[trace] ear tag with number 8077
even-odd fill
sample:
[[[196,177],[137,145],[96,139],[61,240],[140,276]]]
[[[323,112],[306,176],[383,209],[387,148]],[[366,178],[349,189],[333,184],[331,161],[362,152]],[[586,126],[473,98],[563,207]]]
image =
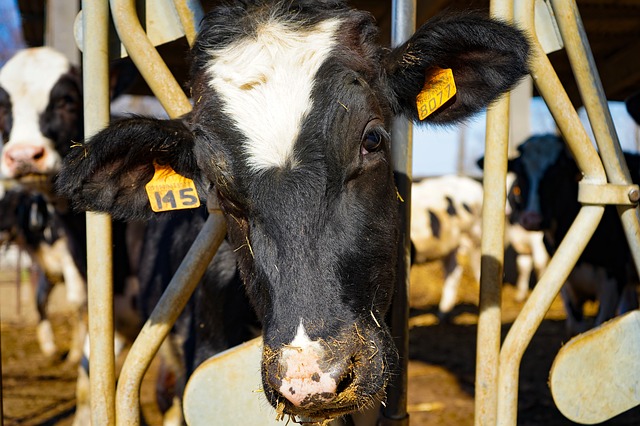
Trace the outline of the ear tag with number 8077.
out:
[[[190,179],[180,175],[173,170],[169,165],[160,165],[154,162],[155,172],[153,178],[145,186],[153,212],[159,212],[184,209],[196,208],[200,206],[200,201],[196,191],[194,182]]]
[[[428,76],[422,89],[416,99],[417,108],[420,120],[424,120],[428,116],[433,113],[456,94],[456,88],[451,69],[438,69],[434,73]]]

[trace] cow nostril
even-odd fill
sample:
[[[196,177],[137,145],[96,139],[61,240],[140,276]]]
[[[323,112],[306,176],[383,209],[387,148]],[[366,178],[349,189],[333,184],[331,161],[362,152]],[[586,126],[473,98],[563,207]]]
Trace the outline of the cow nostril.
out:
[[[336,391],[336,395],[339,395],[346,391],[354,382],[354,376],[353,371],[354,370],[350,369],[349,370],[340,380],[337,385]]]
[[[34,160],[38,160],[44,157],[44,149],[39,149],[41,150],[38,150],[34,153],[33,158]]]

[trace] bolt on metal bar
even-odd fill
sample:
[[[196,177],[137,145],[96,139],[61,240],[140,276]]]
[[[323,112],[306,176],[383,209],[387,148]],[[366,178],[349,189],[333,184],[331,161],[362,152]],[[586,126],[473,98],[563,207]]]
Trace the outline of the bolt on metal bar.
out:
[[[552,0],[552,5],[557,18],[560,31],[567,47],[567,52],[585,108],[587,112],[609,181],[614,184],[629,185],[632,181],[629,173],[608,106],[604,91],[587,38],[575,0]],[[637,206],[617,206],[618,210],[632,254],[636,268],[640,273],[640,241],[638,237],[640,233],[640,218]]]
[[[481,246],[481,271],[476,362],[476,395],[474,425],[493,425],[497,416],[497,391],[500,343],[501,335],[501,292],[504,261],[504,230],[505,224],[504,211],[506,200],[506,182],[509,130],[510,94],[505,94],[487,110],[485,150],[485,161],[483,183],[482,239]],[[513,5],[511,0],[492,0],[490,4],[490,16],[509,22],[513,20]]]
[[[115,374],[113,310],[112,254],[111,219],[107,214],[87,212],[86,216],[87,238],[87,269],[90,364],[101,366],[92,370],[90,380],[91,408],[91,418],[94,425],[115,425]],[[109,89],[108,44],[109,6],[107,0],[97,1],[82,0],[83,32],[92,36],[83,38],[83,90],[85,99],[91,99],[93,102],[84,102],[85,137],[89,137],[107,125],[109,121]]]
[[[391,126],[392,142],[392,158],[397,189],[402,200],[399,205],[400,223],[397,257],[395,291],[391,308],[390,325],[391,333],[399,353],[400,365],[399,374],[393,376],[387,388],[387,398],[386,405],[382,411],[381,426],[403,426],[409,424],[409,416],[407,412],[408,361],[409,353],[408,318],[409,314],[408,297],[410,270],[410,223],[412,168],[412,125],[407,119],[393,119]],[[415,31],[416,17],[416,0],[392,0],[392,19],[391,42],[394,47],[403,43],[411,37]]]
[[[110,0],[111,9],[114,23],[121,41],[130,57],[153,92],[167,112],[170,117],[178,117],[190,111],[191,107],[189,101],[146,34],[138,18],[135,6],[135,0]]]

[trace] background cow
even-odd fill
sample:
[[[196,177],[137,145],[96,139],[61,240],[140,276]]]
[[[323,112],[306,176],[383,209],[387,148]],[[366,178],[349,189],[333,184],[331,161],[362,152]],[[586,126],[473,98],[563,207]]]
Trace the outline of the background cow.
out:
[[[6,191],[0,199],[0,231],[7,235],[6,243],[14,243],[28,254],[37,267],[36,305],[39,316],[37,331],[38,342],[43,355],[52,356],[57,353],[58,349],[47,313],[49,296],[54,285],[62,282],[66,283],[66,299],[75,314],[73,338],[67,358],[67,362],[74,363],[80,362],[86,331],[85,319],[86,307],[86,287],[84,278],[75,261],[61,218],[55,210],[40,193],[33,193],[18,186]]]
[[[528,229],[545,231],[545,244],[550,254],[554,253],[576,217],[581,206],[578,200],[578,184],[583,176],[561,139],[554,135],[533,136],[519,146],[519,157],[509,161],[509,170],[516,173],[518,194],[510,194],[515,214],[522,225]],[[599,309],[593,325],[598,326],[615,315],[637,308],[638,300],[635,288],[638,281],[622,226],[615,207],[607,206],[600,224],[561,291],[567,315],[567,330],[570,335],[581,333],[591,327],[591,323],[584,317],[583,308],[585,301],[596,299],[599,303]],[[634,182],[640,182],[639,156],[627,154],[626,158]]]
[[[483,185],[471,177],[451,175],[429,178],[412,185],[412,209],[411,216],[412,262],[441,261],[444,267],[445,278],[438,313],[441,320],[446,320],[456,302],[458,290],[463,271],[457,255],[465,256],[473,275],[478,283],[480,276],[481,239],[481,220],[483,196]],[[508,219],[505,228],[505,246],[511,246],[515,252],[516,270],[516,301],[523,301],[528,295],[531,272],[535,271],[538,277],[542,274],[548,261],[548,256],[542,240],[542,232],[526,230],[512,219],[511,209],[507,206],[505,213]],[[508,180],[508,188],[512,184]]]
[[[227,221],[229,241],[236,254],[247,293],[263,325],[264,349],[262,371],[265,396],[280,412],[310,418],[331,418],[367,407],[384,397],[386,384],[396,365],[396,352],[384,318],[392,298],[397,234],[397,199],[390,158],[388,127],[393,116],[404,115],[420,122],[416,98],[438,67],[451,69],[458,89],[454,99],[423,122],[442,123],[459,121],[478,111],[515,84],[526,72],[528,43],[520,32],[504,24],[474,15],[440,18],[423,25],[408,42],[390,51],[375,44],[376,30],[370,14],[350,9],[343,1],[241,2],[215,9],[205,17],[192,52],[191,88],[195,104],[192,112],[174,121],[133,118],[115,123],[69,154],[58,182],[60,190],[82,208],[107,211],[121,218],[150,217],[152,212],[143,187],[153,176],[155,164],[170,165],[175,171],[193,180],[201,197],[218,197]]]
[[[412,262],[417,264],[429,261],[440,260],[443,264],[445,278],[438,312],[441,320],[445,319],[455,305],[459,286],[463,272],[463,268],[458,259],[458,255],[465,256],[477,282],[480,277],[480,249],[483,190],[482,185],[472,178],[452,175],[426,179],[412,185],[411,224]]]

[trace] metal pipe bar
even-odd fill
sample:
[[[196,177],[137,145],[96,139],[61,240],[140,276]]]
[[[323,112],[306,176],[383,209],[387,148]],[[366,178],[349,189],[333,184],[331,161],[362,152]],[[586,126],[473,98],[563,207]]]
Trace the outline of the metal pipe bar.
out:
[[[226,228],[223,216],[219,210],[215,212],[211,212],[201,231],[165,291],[134,343],[123,366],[117,386],[117,402],[116,409],[118,425],[138,426],[140,422],[139,402],[140,398],[140,387],[143,377],[155,355],[188,301],[226,234]]]
[[[626,185],[633,183],[629,173],[608,106],[606,97],[587,38],[575,0],[552,0],[552,4],[565,45],[576,81],[595,136],[598,147],[609,181],[615,184]],[[637,271],[640,271],[640,241],[638,237],[640,233],[640,218],[637,207],[617,206],[618,212],[621,218]]]
[[[505,339],[500,355],[500,368],[498,394],[498,425],[517,425],[518,380],[520,363],[524,352],[552,303],[596,229],[604,212],[604,206],[583,206],[579,213],[549,264],[544,274],[534,288],[527,302],[511,327]]]
[[[115,425],[115,370],[114,345],[111,218],[106,214],[87,212],[86,216],[87,238],[87,269],[90,364],[101,367],[92,369],[90,380],[91,408],[91,418],[94,425]],[[82,0],[83,18],[83,32],[92,36],[83,38],[83,90],[85,99],[91,99],[93,102],[84,102],[85,137],[89,137],[104,127],[109,123],[109,81],[108,50],[109,6],[107,0],[96,1]]]
[[[412,125],[407,119],[393,119],[391,130],[393,140],[392,145],[392,158],[397,189],[399,194],[403,201],[399,203],[400,224],[398,245],[395,290],[390,313],[390,330],[399,353],[400,365],[399,374],[393,376],[387,388],[387,405],[383,408],[379,426],[404,426],[409,424],[409,416],[407,412],[407,403],[409,340],[408,324],[409,310],[408,295],[410,271],[410,224],[412,169]],[[415,31],[416,19],[416,0],[392,0],[392,19],[391,40],[392,46],[397,46],[403,43],[411,37]]]
[[[538,40],[535,32],[534,17],[534,0],[522,0],[514,10],[516,21],[528,33],[532,48],[531,75],[536,86],[543,97],[551,113],[571,151],[579,167],[585,174],[585,181],[595,183],[606,183],[606,176],[598,155],[580,120],[578,115],[551,64]]]
[[[121,41],[136,66],[154,94],[162,104],[170,117],[178,117],[190,111],[191,105],[188,99],[147,36],[137,16],[135,5],[135,0],[110,0],[112,14],[115,26]]]
[[[174,0],[174,5],[177,12],[184,32],[188,42],[189,46],[193,46],[197,33],[199,25],[204,15],[201,4],[198,0]]]
[[[501,293],[504,262],[504,241],[507,159],[508,155],[510,94],[506,93],[487,110],[485,149],[485,162],[483,182],[483,196],[481,258],[481,270],[476,364],[475,406],[474,425],[494,425],[497,414],[497,394],[499,359],[501,335]],[[492,0],[490,4],[490,16],[509,22],[513,20],[513,3],[509,0]]]

